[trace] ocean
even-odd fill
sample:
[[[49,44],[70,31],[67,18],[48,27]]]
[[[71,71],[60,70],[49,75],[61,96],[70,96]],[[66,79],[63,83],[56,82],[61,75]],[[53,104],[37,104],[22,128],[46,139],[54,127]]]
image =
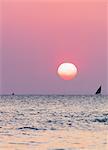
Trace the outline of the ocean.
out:
[[[0,96],[0,150],[108,150],[108,96],[65,96],[63,95],[59,96],[55,95],[37,96],[25,96]]]

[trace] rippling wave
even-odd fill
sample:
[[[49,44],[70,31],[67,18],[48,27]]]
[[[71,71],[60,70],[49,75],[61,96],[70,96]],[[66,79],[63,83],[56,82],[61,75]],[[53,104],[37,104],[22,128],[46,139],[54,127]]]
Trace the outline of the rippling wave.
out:
[[[17,135],[22,136],[29,136],[29,138],[38,136],[37,135],[37,133],[41,133],[45,134],[47,132],[51,132],[55,133],[65,131],[69,131],[69,133],[73,132],[73,131],[77,130],[78,132],[83,131],[83,132],[90,131],[91,133],[97,131],[107,131],[108,129],[108,97],[106,96],[59,96],[53,95],[55,96],[1,96],[0,99],[0,135],[9,137],[7,136],[13,137]],[[77,148],[67,148],[69,147],[61,149],[59,148],[45,148],[48,150],[68,150],[79,149]],[[33,143],[37,144],[36,141],[31,141],[33,142],[28,141],[27,143]],[[1,139],[0,143],[6,142]],[[63,138],[62,136],[59,137]],[[11,144],[9,145],[12,145],[12,141]]]

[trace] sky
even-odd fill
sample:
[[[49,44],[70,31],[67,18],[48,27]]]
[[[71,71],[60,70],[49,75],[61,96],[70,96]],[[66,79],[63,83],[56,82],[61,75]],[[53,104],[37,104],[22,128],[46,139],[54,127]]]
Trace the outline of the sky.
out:
[[[0,61],[0,94],[10,94],[14,92],[17,94],[76,94],[94,94],[98,87],[102,84],[102,90],[103,94],[108,94],[107,83],[107,10],[106,1],[102,0],[75,0],[59,0],[57,1],[51,0],[1,0],[0,5],[0,36]],[[77,66],[78,70],[78,75],[74,80],[68,81],[62,80],[57,74],[57,69],[59,65],[64,62],[69,62],[73,63]]]

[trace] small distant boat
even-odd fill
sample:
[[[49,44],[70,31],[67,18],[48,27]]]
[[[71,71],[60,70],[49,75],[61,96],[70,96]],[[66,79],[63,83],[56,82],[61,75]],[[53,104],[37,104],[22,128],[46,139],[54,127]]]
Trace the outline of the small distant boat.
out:
[[[95,94],[98,95],[102,94],[101,93],[101,85],[96,92]]]
[[[13,96],[16,94],[12,93],[12,97]]]

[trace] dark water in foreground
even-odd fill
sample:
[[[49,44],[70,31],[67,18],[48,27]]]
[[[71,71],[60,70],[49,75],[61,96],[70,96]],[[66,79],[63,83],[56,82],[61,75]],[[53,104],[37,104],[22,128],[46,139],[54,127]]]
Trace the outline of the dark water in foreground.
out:
[[[25,150],[29,149],[30,150],[108,150],[108,96],[1,96],[0,99],[0,150]]]

